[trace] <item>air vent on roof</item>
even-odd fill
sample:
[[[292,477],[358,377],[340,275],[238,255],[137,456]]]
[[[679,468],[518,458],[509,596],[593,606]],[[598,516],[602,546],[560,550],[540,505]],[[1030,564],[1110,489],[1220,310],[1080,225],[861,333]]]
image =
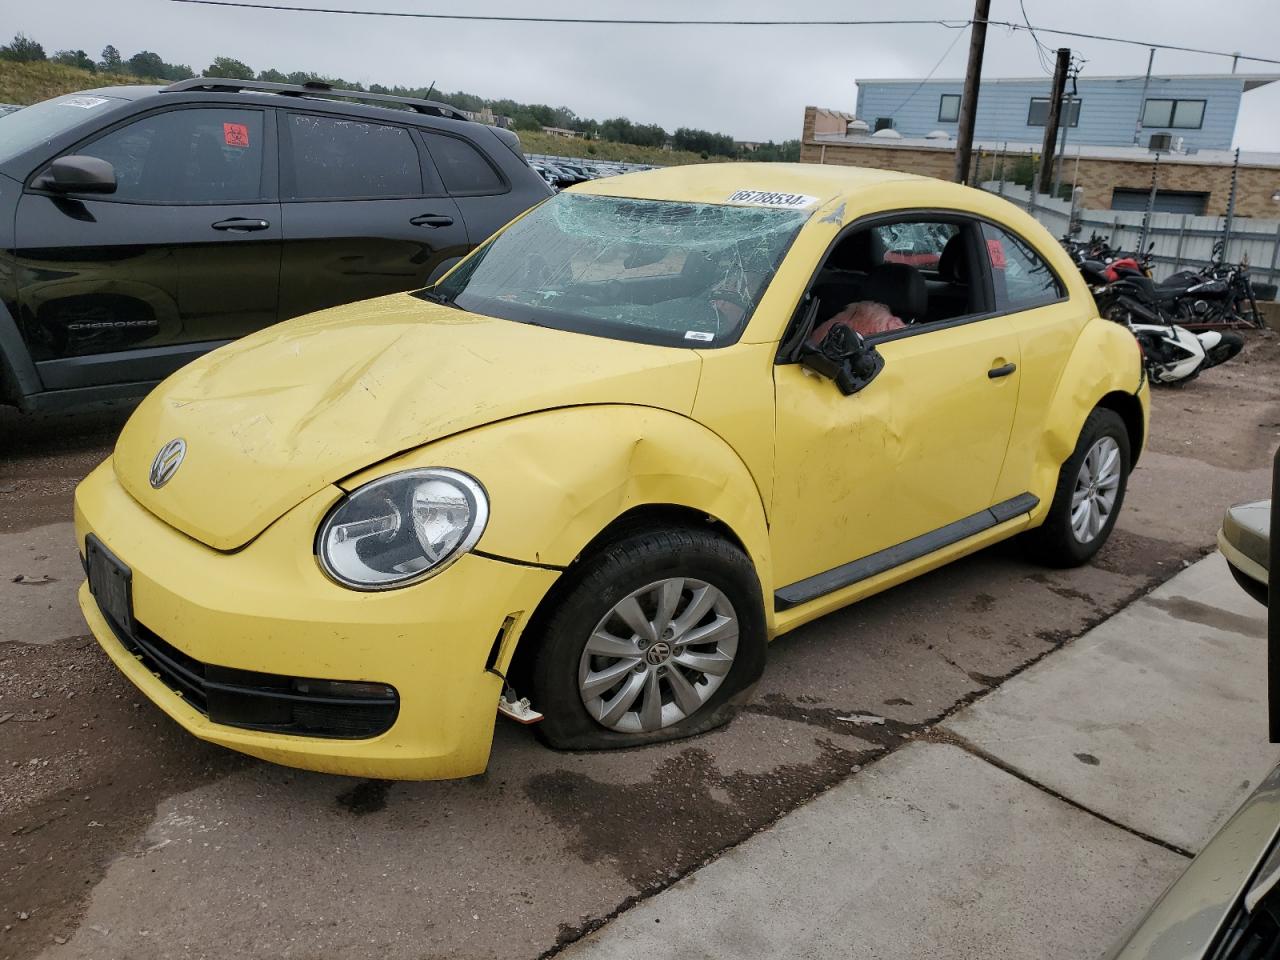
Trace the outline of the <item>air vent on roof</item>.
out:
[[[1151,135],[1149,142],[1149,149],[1154,152],[1166,152],[1170,151],[1172,143],[1172,138],[1170,133],[1156,133]]]
[[[847,127],[847,134],[854,136],[863,136],[868,134],[870,129],[866,121],[859,119],[855,119],[848,122]]]

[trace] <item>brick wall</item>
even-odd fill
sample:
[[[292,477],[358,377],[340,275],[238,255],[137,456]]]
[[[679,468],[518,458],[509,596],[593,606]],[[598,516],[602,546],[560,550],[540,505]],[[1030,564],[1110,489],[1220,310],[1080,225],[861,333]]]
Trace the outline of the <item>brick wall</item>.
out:
[[[814,130],[820,111],[814,107],[806,107],[800,162],[892,169],[945,179],[951,179],[955,152],[952,147],[898,146],[875,143],[835,143],[816,140]],[[1084,188],[1084,208],[1109,210],[1114,188],[1146,190],[1151,186],[1152,164],[1148,161],[1080,158],[1077,182]],[[1181,162],[1162,154],[1157,175],[1159,189],[1209,193],[1206,210],[1207,215],[1225,215],[1230,190],[1231,166]],[[1280,217],[1280,204],[1270,198],[1280,189],[1280,167],[1242,166],[1239,171],[1236,216],[1272,219]],[[997,157],[988,152],[974,153],[981,179],[990,179],[998,165]],[[1069,156],[1064,160],[1062,178],[1069,184],[1076,178],[1076,158]],[[1006,168],[1011,174],[1016,155],[1006,155]]]

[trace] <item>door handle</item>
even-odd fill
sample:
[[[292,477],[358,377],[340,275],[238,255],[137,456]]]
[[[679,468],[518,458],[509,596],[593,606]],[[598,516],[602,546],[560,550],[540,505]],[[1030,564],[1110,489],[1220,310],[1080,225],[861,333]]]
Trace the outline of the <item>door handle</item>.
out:
[[[454,221],[452,217],[446,215],[424,214],[410,218],[409,223],[415,226],[444,227],[453,225]]]
[[[214,230],[240,232],[254,232],[268,229],[270,225],[268,221],[261,219],[236,217],[214,222],[211,226]]]
[[[988,378],[993,379],[1001,378],[1009,375],[1015,372],[1016,368],[1016,364],[1011,361],[1000,366],[990,368],[987,373]]]

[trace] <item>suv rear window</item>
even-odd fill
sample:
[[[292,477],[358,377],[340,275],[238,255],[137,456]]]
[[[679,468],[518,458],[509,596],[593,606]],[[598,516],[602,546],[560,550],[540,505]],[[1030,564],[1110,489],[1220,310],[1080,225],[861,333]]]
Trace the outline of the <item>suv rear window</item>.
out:
[[[507,186],[480,151],[462,139],[451,136],[422,132],[432,158],[449,193],[469,195],[503,193]]]
[[[418,152],[408,131],[398,126],[304,114],[290,114],[288,123],[292,160],[285,170],[285,187],[293,199],[358,199],[420,196],[424,190]]]

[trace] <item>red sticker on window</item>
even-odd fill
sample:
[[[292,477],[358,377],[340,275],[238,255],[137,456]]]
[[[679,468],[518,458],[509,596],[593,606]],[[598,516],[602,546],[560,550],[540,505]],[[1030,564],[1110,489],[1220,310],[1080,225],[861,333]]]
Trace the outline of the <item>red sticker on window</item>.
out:
[[[991,265],[993,268],[1002,270],[1006,268],[1007,260],[1000,240],[996,239],[988,239],[987,243]]]
[[[224,140],[227,145],[237,147],[249,147],[249,131],[247,125],[243,124],[227,122],[223,124],[224,134]]]

